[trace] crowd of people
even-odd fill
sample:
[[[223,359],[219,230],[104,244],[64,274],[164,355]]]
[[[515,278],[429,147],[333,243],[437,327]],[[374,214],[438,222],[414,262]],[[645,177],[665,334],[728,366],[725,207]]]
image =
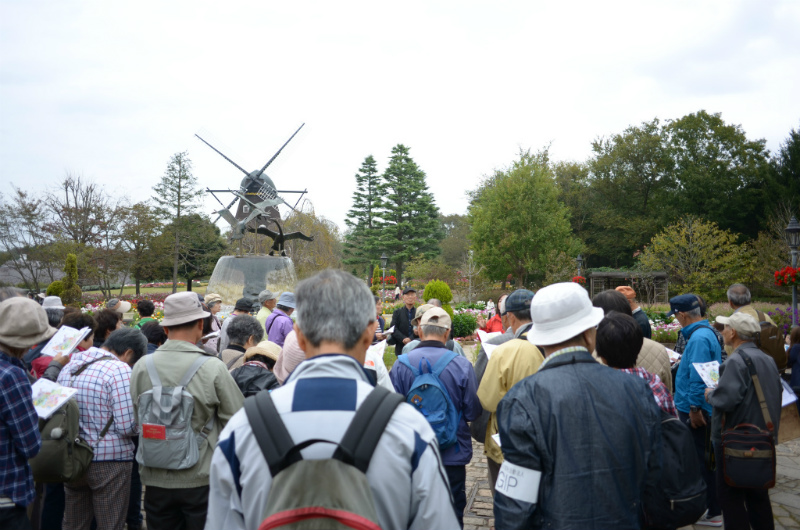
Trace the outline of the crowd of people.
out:
[[[783,390],[779,367],[798,363],[800,331],[792,329],[790,351],[781,359],[758,346],[766,318],[751,307],[748,288],[736,283],[727,292],[733,315],[708,322],[703,299],[689,292],[670,299],[670,312],[682,326],[676,364],[664,346],[650,339],[650,324],[629,285],[590,296],[576,283],[556,283],[534,292],[521,288],[499,299],[491,318],[479,324],[495,335],[481,344],[474,365],[452,337],[452,318],[434,298],[419,306],[415,290],[407,287],[387,329],[379,301],[362,281],[342,271],[325,270],[277,296],[265,289],[256,300],[241,298],[224,322],[217,316],[223,303],[220,295],[183,292],[166,297],[162,321],[155,320],[152,301],[138,301],[139,321],[126,327],[123,316],[131,304],[114,299],[93,316],[63,305],[57,297],[46,297],[41,304],[5,287],[0,294],[0,528],[133,530],[145,524],[150,530],[272,528],[315,521],[319,528],[455,529],[464,527],[466,467],[473,459],[473,438],[484,445],[497,529],[559,528],[602,529],[677,528],[678,513],[694,513],[690,522],[714,527],[773,529],[768,487],[739,487],[726,479],[724,434],[735,425],[752,424],[777,439]],[[78,440],[63,439],[34,409],[32,384],[41,378],[76,390]],[[74,441],[92,448],[85,470],[63,481],[41,480],[30,464]],[[71,354],[46,355],[42,350],[60,326],[89,331]],[[398,355],[389,371],[369,348],[386,340]],[[718,387],[708,386],[694,364],[720,362]],[[667,481],[688,484],[693,477],[703,487],[699,494],[669,490]],[[688,451],[676,452],[669,436],[684,437]]]

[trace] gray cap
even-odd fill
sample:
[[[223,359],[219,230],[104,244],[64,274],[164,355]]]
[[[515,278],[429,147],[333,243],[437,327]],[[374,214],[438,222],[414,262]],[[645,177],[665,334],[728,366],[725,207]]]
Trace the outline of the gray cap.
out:
[[[295,302],[295,297],[293,293],[289,292],[283,292],[280,296],[278,300],[277,304],[282,306],[294,309],[296,307]]]
[[[266,301],[270,300],[275,299],[275,295],[269,290],[265,289],[259,293],[258,298],[259,304],[263,305]]]
[[[199,299],[196,293],[185,291],[179,293],[173,294],[167,297],[164,302],[164,318],[160,324],[165,327],[176,326],[208,317],[210,313],[203,310]]]
[[[35,301],[24,297],[12,297],[0,303],[0,342],[15,348],[28,348],[52,337],[57,330],[49,325],[47,315],[44,309]]]

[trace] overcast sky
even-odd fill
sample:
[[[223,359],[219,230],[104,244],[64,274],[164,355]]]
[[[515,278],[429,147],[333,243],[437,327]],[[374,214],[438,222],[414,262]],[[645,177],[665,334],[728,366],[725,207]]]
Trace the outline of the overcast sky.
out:
[[[243,174],[194,137],[197,132],[247,170],[260,168],[302,122],[307,124],[268,171],[279,189],[306,189],[317,211],[342,227],[355,185],[354,175],[367,155],[374,155],[383,171],[393,145],[403,142],[424,172],[442,213],[466,213],[466,191],[476,187],[482,176],[510,164],[521,147],[537,149],[549,143],[555,160],[584,160],[591,155],[591,141],[646,120],[677,118],[700,109],[721,113],[726,122],[741,125],[750,139],[763,138],[774,152],[800,121],[800,1],[660,1],[606,2],[463,1],[442,2],[140,1],[135,2],[0,0],[0,192],[8,195],[13,186],[40,192],[57,184],[69,172],[102,183],[110,194],[125,195],[131,202],[148,199],[173,153],[188,150],[201,186],[236,187]],[[209,213],[218,205],[209,197],[203,209]]]

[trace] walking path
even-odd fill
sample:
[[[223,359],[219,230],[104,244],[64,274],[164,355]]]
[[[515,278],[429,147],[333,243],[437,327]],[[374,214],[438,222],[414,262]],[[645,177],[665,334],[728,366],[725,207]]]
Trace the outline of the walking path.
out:
[[[776,530],[800,529],[800,438],[778,446],[777,483],[770,493]],[[486,457],[483,452],[483,445],[473,440],[474,455],[472,461],[467,467],[466,479],[467,505],[464,516],[464,530],[488,530],[493,528],[494,522],[492,507],[492,498],[487,476]],[[703,530],[710,527],[694,525],[683,529]]]

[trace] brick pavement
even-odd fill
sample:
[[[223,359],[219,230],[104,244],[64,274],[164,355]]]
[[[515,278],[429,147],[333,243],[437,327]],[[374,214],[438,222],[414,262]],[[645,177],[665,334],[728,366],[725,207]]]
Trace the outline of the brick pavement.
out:
[[[778,446],[777,483],[770,493],[776,530],[800,529],[800,438]],[[486,461],[483,451],[483,445],[473,440],[474,459],[467,467],[466,487],[467,491],[467,505],[464,516],[464,530],[488,530],[493,528],[492,498],[488,483]],[[683,529],[703,530],[710,527],[694,525]]]

